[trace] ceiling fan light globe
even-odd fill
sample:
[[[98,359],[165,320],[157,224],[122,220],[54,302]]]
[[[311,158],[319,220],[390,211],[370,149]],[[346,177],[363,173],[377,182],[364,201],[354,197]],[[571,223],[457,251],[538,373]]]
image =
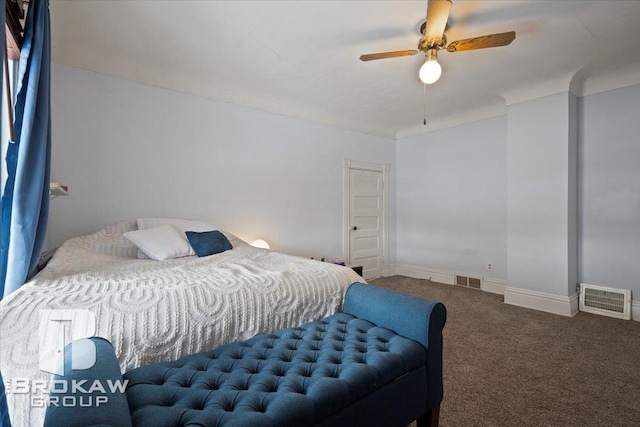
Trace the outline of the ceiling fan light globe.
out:
[[[436,82],[440,78],[442,71],[440,64],[434,59],[425,61],[420,69],[419,73],[419,77],[422,82],[426,84],[432,84]]]

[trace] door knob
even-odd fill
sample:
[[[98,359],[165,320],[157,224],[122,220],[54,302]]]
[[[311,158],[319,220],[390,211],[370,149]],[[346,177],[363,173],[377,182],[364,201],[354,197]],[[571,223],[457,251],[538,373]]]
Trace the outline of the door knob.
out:
[[[359,228],[357,226],[353,226],[352,225],[351,230],[355,231]]]

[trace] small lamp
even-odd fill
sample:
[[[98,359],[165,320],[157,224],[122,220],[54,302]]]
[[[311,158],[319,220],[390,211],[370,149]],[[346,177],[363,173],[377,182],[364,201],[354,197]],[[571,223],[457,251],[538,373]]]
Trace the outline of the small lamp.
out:
[[[270,249],[270,247],[268,243],[264,240],[260,239],[252,241],[251,244],[251,246],[264,249]]]

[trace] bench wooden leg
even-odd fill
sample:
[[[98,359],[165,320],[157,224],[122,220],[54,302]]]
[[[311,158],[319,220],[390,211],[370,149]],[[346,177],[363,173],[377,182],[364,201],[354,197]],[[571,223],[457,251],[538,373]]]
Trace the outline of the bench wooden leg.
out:
[[[440,406],[438,405],[417,419],[417,427],[438,427],[439,423],[439,416]]]

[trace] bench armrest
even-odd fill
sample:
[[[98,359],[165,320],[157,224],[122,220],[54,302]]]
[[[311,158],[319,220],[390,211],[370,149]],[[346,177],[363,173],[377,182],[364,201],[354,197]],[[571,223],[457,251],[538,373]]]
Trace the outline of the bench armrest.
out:
[[[0,372],[0,427],[11,427],[9,416],[8,408],[6,398],[6,391],[2,377]]]
[[[384,328],[390,329],[398,334],[421,343],[427,350],[427,361],[426,365],[428,388],[428,395],[427,404],[429,409],[435,407],[441,402],[443,395],[442,360],[442,333],[446,320],[446,311],[443,304],[363,283],[353,283],[347,290],[343,309],[345,313],[364,319]]]
[[[93,337],[88,339],[76,341],[66,346],[60,362],[64,364],[64,376],[56,375],[52,381],[48,405],[45,418],[44,427],[87,427],[92,426],[131,427],[132,423],[119,364],[112,345],[107,340],[97,337]],[[72,369],[72,362],[77,362],[81,358],[85,361],[92,361],[95,355],[95,362],[87,369]],[[80,341],[84,341],[81,346],[76,344]],[[91,389],[92,393],[85,393]]]

